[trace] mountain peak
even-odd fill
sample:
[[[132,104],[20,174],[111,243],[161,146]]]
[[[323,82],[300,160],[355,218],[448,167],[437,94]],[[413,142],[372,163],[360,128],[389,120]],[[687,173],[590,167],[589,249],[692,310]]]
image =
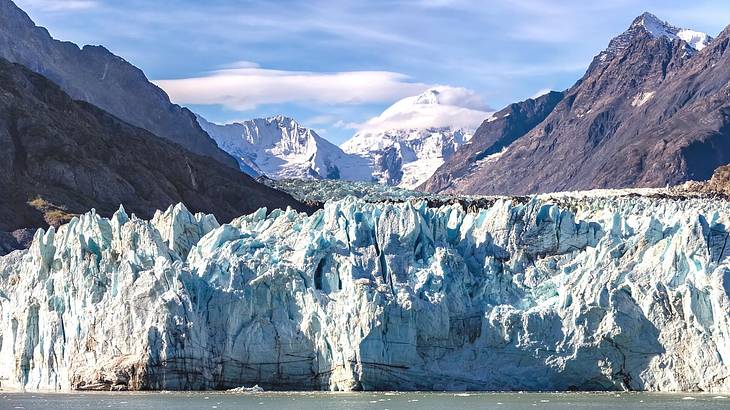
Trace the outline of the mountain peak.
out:
[[[436,89],[430,89],[415,97],[414,104],[435,105],[440,103],[439,98],[441,92]]]
[[[634,20],[628,31],[629,32],[638,30],[642,30],[650,34],[655,38],[665,37],[671,40],[679,39],[684,40],[693,50],[700,51],[713,39],[709,35],[698,31],[677,27],[667,22],[662,20],[652,13],[645,12]]]
[[[278,114],[264,119],[270,123],[276,123],[287,128],[292,127],[299,127],[300,125],[296,120],[290,117],[280,114]]]
[[[645,12],[635,18],[630,27],[630,28],[637,27],[643,27],[647,29],[647,31],[651,31],[652,28],[661,27],[672,27],[670,24],[660,19],[655,15],[649,12]]]
[[[640,39],[650,35],[653,38],[666,38],[670,41],[678,40],[683,40],[685,44],[686,56],[691,57],[694,53],[703,49],[714,39],[710,36],[701,32],[689,29],[679,28],[661,19],[655,15],[649,12],[645,12],[635,18],[632,23],[626,31],[611,40],[606,50],[605,50],[596,57],[599,64],[607,61],[627,50]]]
[[[220,125],[206,121],[203,117],[198,116],[198,121],[205,131],[217,142],[219,146],[237,159],[242,170],[254,176],[264,176],[274,179],[340,179],[362,181],[367,181],[371,179],[369,164],[366,159],[344,153],[341,149],[320,136],[312,129],[302,126],[293,118],[281,114],[252,119],[225,125]]]

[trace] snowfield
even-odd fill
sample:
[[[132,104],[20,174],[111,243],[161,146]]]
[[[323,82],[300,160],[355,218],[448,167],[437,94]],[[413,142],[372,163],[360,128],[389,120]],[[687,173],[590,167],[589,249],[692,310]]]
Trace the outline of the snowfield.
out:
[[[56,230],[37,233],[31,248],[0,258],[0,378],[3,388],[48,389],[226,389],[257,384],[266,389],[389,390],[568,390],[730,391],[730,269],[727,246],[730,205],[725,199],[702,196],[674,196],[665,190],[551,194],[528,198],[484,198],[451,203],[416,199],[373,203],[351,197],[329,203],[311,216],[290,211],[259,211],[220,227],[212,216],[192,215],[180,204],[145,222],[120,210],[109,220],[91,212]]]

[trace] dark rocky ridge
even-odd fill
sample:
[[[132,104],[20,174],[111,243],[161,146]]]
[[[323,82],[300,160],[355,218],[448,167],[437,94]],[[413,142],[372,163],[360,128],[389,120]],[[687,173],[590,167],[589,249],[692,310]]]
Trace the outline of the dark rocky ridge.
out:
[[[15,250],[22,249],[22,247],[15,237],[12,234],[4,232],[0,232],[0,255],[4,255],[11,252]]]
[[[478,162],[490,155],[496,154],[532,129],[546,118],[563,98],[563,93],[553,91],[540,97],[512,104],[504,109],[494,114],[492,118],[484,121],[476,131],[470,142],[462,147],[447,161],[440,167],[432,177],[423,184],[419,189],[429,192],[442,192],[452,187],[458,179],[469,175],[476,167]]]
[[[216,143],[201,129],[192,113],[187,109],[171,103],[166,93],[149,81],[141,70],[100,46],[86,46],[81,49],[73,43],[54,40],[45,28],[37,27],[27,14],[19,8],[10,0],[0,0],[0,57],[25,66],[57,83],[74,99],[88,102],[103,109],[128,123],[145,129],[158,136],[179,144],[194,152],[211,157],[229,166],[237,168],[236,160],[217,147]]]
[[[690,52],[685,41],[663,37],[656,38],[636,24],[645,16],[640,16],[626,33],[620,36],[620,48],[614,40],[608,50],[597,56],[582,79],[564,93],[564,97],[542,122],[513,142],[498,159],[471,165],[470,172],[457,181],[444,186],[439,180],[444,179],[440,169],[425,186],[433,191],[472,194],[527,194],[557,191],[623,187],[657,187],[676,184],[689,180],[707,180],[716,168],[730,162],[730,58],[727,48],[730,32],[728,28],[701,51]],[[449,160],[441,169],[453,167]]]
[[[96,208],[101,215],[111,215],[122,203],[127,210],[145,218],[151,217],[156,210],[183,201],[191,211],[214,213],[223,223],[264,206],[270,209],[290,206],[305,211],[309,209],[286,194],[258,183],[248,176],[206,156],[193,153],[178,145],[157,137],[145,130],[130,125],[88,103],[75,101],[50,80],[19,65],[0,59],[0,190],[0,231],[11,232],[20,228],[39,227],[65,222],[70,216]],[[6,233],[0,237],[6,248],[13,244]]]

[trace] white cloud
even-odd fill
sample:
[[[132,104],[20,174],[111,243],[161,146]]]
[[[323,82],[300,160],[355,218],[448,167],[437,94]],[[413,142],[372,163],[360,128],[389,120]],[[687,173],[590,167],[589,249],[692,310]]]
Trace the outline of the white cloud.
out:
[[[48,11],[60,11],[77,10],[94,8],[99,6],[99,2],[95,0],[15,0],[19,7],[24,8],[33,8]]]
[[[337,121],[335,117],[331,115],[324,114],[322,115],[318,115],[309,119],[305,121],[306,124],[313,125],[323,125],[330,124],[336,121]]]
[[[476,129],[482,122],[493,114],[493,110],[487,106],[479,95],[469,89],[447,86],[437,86],[418,96],[405,98],[395,103],[380,115],[369,120],[362,124],[357,125],[358,132],[369,132],[374,133],[397,129],[441,128],[446,127],[470,129]]]
[[[214,104],[241,111],[249,110],[261,105],[268,104],[295,103],[304,104],[308,103],[329,105],[342,104],[358,104],[386,102],[425,91],[430,85],[410,81],[409,77],[403,74],[385,71],[358,71],[323,73],[300,71],[288,71],[267,69],[254,66],[249,61],[242,65],[239,61],[236,68],[223,69],[202,77],[154,81],[157,85],[164,89],[177,104]]]
[[[551,92],[553,90],[549,88],[544,88],[539,90],[529,98],[534,99],[535,99],[547,94]]]
[[[260,66],[258,63],[244,60],[240,60],[242,61],[238,61],[228,64],[224,65],[219,68],[222,70],[238,69],[255,68],[259,68]]]
[[[353,122],[347,122],[343,120],[339,120],[334,123],[331,125],[335,128],[344,129],[352,129],[357,130],[360,126],[360,124]]]

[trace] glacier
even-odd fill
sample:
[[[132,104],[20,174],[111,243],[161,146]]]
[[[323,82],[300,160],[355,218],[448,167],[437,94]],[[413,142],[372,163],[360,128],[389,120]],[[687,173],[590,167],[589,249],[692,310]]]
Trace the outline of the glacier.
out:
[[[330,180],[309,180],[289,179],[273,180],[259,177],[259,181],[273,188],[287,193],[302,202],[310,204],[323,204],[327,202],[343,200],[348,197],[353,197],[365,200],[369,202],[400,201],[420,199],[451,200],[452,196],[410,190],[381,183],[358,181]]]
[[[313,215],[263,209],[221,226],[212,215],[190,214],[183,205],[173,206],[147,222],[120,210],[108,219],[92,211],[59,228],[36,232],[31,248],[0,257],[0,386],[5,389],[50,390],[93,389],[226,389],[257,384],[266,389],[387,390],[579,390],[730,391],[730,268],[726,250],[730,209],[727,199],[696,195],[673,195],[658,190],[443,201],[415,200],[372,202],[351,197],[328,203]]]

